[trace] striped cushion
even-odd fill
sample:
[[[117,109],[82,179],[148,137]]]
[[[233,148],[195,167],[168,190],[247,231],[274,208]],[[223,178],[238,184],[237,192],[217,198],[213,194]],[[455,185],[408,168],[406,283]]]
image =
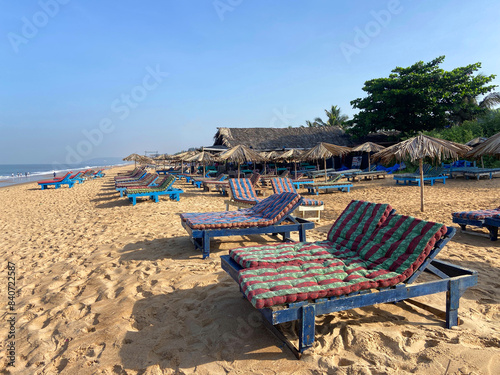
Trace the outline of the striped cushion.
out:
[[[136,181],[122,182],[116,182],[115,185],[116,188],[134,186],[148,185],[155,179],[156,175],[157,174],[149,173],[142,179]]]
[[[126,191],[127,195],[134,194],[149,193],[160,192],[165,191],[170,188],[173,183],[175,182],[176,178],[174,175],[169,174],[158,186],[154,187],[145,188],[133,189],[127,189]]]
[[[367,239],[367,234],[369,235],[384,222],[392,210],[392,207],[388,204],[379,204],[363,201],[355,201],[353,200],[346,208],[337,219],[330,230],[327,236],[328,240],[349,248],[356,250],[358,246],[364,243]]]
[[[211,229],[234,228],[260,227],[274,224],[290,213],[301,202],[301,198],[297,194],[289,193],[271,195],[254,206],[250,208],[238,211],[229,211],[205,213],[187,213],[181,214],[181,220],[185,221],[188,226],[194,229]]]
[[[452,217],[456,218],[474,220],[483,220],[486,218],[488,218],[500,213],[500,207],[497,208],[489,210],[487,210],[467,211],[457,212],[452,213]]]
[[[299,246],[300,261],[283,261],[241,270],[239,274],[239,282],[243,292],[256,308],[262,308],[280,304],[343,295],[364,289],[392,286],[407,279],[422,263],[429,254],[438,239],[446,233],[445,225],[425,221],[402,215],[391,215],[356,252],[344,246],[329,247],[327,242],[311,244],[295,244],[287,246]],[[301,245],[306,250],[302,251]]]
[[[369,240],[369,235],[384,222],[392,210],[391,206],[387,204],[378,204],[362,201],[352,201],[346,208],[333,225],[328,235],[328,240],[323,242],[306,243],[273,245],[268,245],[253,247],[247,247],[231,250],[230,255],[234,260],[244,268],[255,267],[283,262],[292,262],[299,263],[305,260],[309,261],[315,257],[322,260],[325,253],[325,248],[334,249],[338,251],[343,251],[347,249],[351,249],[355,250],[363,243]]]
[[[289,178],[272,178],[271,182],[274,193],[288,192],[297,193],[294,184],[293,186],[293,181]],[[301,206],[323,206],[324,202],[308,198],[304,198]]]
[[[235,201],[244,203],[253,204],[261,201],[263,199],[258,198],[250,179],[246,178],[234,178],[229,180],[229,184],[231,191],[232,196]]]

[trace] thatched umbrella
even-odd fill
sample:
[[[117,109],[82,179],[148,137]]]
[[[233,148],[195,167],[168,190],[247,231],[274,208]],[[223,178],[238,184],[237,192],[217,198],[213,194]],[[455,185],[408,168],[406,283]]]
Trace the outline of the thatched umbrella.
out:
[[[166,160],[170,160],[173,158],[167,154],[162,154],[155,157],[154,160],[159,161],[163,161],[163,165],[165,168],[165,162]]]
[[[484,137],[477,137],[473,139],[466,143],[466,145],[474,148],[475,147],[485,142],[488,138]],[[481,167],[484,168],[484,163],[483,156],[482,154],[480,158],[481,160]],[[472,150],[471,152],[473,152]]]
[[[279,158],[279,159],[294,162],[295,170],[295,178],[297,178],[297,162],[303,160],[304,151],[299,149],[295,149],[293,148],[284,152]]]
[[[365,152],[369,153],[382,151],[385,147],[372,142],[366,142],[362,144],[353,148],[352,151],[357,152]],[[370,155],[368,155],[368,171],[371,168]]]
[[[141,164],[150,164],[154,162],[153,159],[147,156],[143,155],[139,155],[139,156],[136,161]]]
[[[342,146],[321,142],[314,147],[308,151],[303,155],[303,160],[314,160],[323,159],[324,161],[325,179],[325,183],[327,181],[326,164],[326,159],[336,156],[340,156],[349,153],[352,149],[348,147]]]
[[[202,164],[203,166],[203,176],[205,176],[206,169],[206,165],[212,163],[216,161],[216,159],[214,155],[206,151],[202,151],[186,159],[187,162],[197,162]]]
[[[222,153],[219,157],[220,160],[234,162],[238,164],[238,178],[240,174],[240,164],[247,162],[261,162],[265,160],[260,154],[253,150],[245,146],[240,144]]]
[[[500,155],[500,133],[497,133],[469,152],[466,156],[475,158],[486,155]]]
[[[393,159],[400,160],[419,161],[420,178],[421,196],[421,211],[424,212],[424,192],[423,169],[423,158],[428,157],[439,162],[443,159],[450,159],[457,160],[469,151],[470,147],[461,144],[432,137],[421,134],[417,136],[401,142],[385,149],[371,156],[375,160],[380,160],[385,163],[389,162]]]
[[[266,172],[266,162],[271,161],[277,161],[278,160],[282,153],[282,152],[274,150],[272,151],[266,152],[262,152],[258,153],[264,158],[264,175]]]
[[[190,151],[186,151],[172,156],[172,159],[177,160],[181,162],[181,171],[183,171],[183,162],[187,159],[191,157],[197,153],[196,151],[192,150]]]

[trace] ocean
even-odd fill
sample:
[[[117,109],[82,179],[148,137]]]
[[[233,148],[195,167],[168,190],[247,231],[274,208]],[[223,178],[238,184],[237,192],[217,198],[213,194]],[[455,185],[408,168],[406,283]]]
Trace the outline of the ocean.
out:
[[[74,172],[82,170],[91,169],[97,170],[106,167],[110,167],[110,165],[91,165],[84,163],[79,164],[73,164],[58,168],[51,164],[0,164],[0,187],[29,182],[43,180],[43,179],[52,178],[55,172],[57,177],[65,174],[69,171],[74,171]],[[121,165],[129,164],[127,162]]]

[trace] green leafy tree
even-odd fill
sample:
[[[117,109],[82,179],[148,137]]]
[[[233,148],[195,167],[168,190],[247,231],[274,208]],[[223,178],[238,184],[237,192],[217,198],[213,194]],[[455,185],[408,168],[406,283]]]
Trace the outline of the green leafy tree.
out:
[[[472,120],[485,113],[488,108],[478,104],[475,98],[493,90],[496,86],[487,84],[494,79],[495,75],[486,76],[482,74],[473,75],[482,65],[477,63],[447,71],[439,68],[445,57],[441,56],[427,63],[421,61],[406,68],[396,67],[388,77],[373,79],[366,82],[363,89],[368,95],[364,98],[359,98],[351,101],[352,106],[360,110],[350,122],[351,127],[349,131],[353,136],[358,137],[380,130],[400,130],[404,136],[411,136],[420,131],[426,131],[461,123],[466,120]]]

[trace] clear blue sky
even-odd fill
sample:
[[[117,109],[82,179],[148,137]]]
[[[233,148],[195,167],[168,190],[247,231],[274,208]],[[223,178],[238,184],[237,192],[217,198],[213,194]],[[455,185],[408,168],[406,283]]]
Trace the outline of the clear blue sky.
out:
[[[365,80],[388,76],[393,68],[446,55],[444,70],[481,61],[484,74],[500,74],[500,50],[498,46],[498,21],[500,1],[409,0],[373,1],[222,0],[176,1],[163,0],[139,1],[56,0],[26,1],[0,0],[1,11],[0,18],[0,163],[64,163],[97,157],[120,156],[152,150],[173,153],[194,146],[211,145],[217,127],[276,127],[297,126],[324,114],[324,109],[336,104],[350,117],[354,112],[349,101],[364,96],[362,89]]]

